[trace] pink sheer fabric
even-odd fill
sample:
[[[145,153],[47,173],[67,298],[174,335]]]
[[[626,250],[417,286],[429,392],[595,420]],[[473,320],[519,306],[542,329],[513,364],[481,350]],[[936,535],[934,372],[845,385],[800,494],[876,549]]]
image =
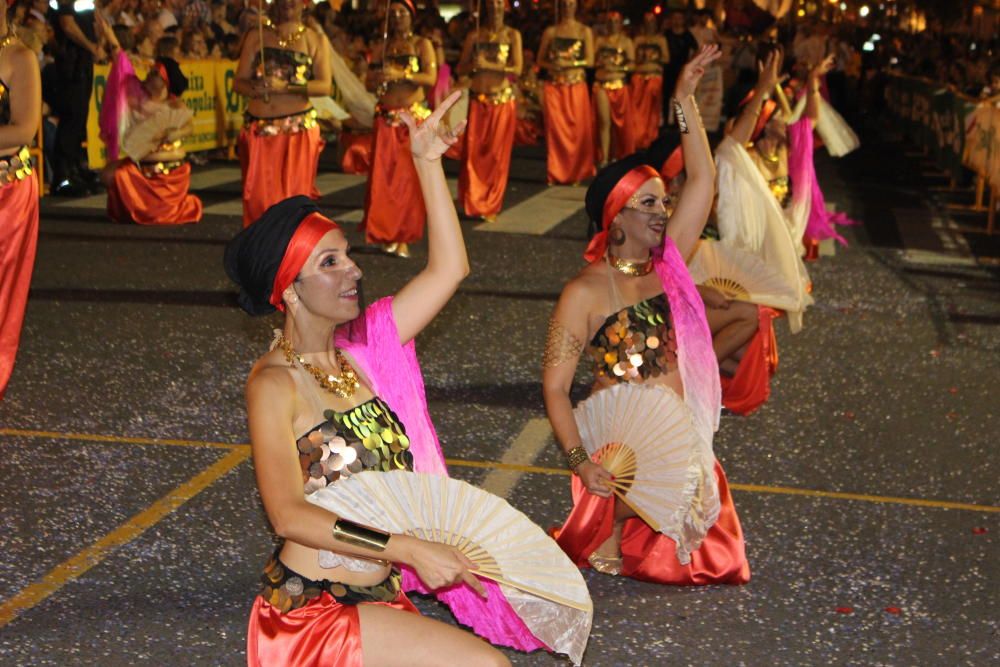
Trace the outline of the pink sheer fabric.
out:
[[[126,129],[130,112],[129,98],[140,99],[146,95],[134,68],[125,51],[121,50],[115,58],[108,75],[99,118],[100,136],[106,147],[107,153],[107,161],[111,162],[118,159],[121,139]]]
[[[372,304],[365,311],[366,342],[353,340],[345,326],[336,332],[336,345],[348,353],[358,369],[371,385],[371,389],[391,406],[406,428],[414,461],[414,471],[448,475],[441,447],[428,411],[424,384],[413,341],[401,346],[391,305],[393,297],[385,297]],[[435,596],[449,607],[459,622],[470,627],[475,633],[493,643],[524,651],[549,648],[534,637],[509,604],[499,586],[492,581],[483,581],[489,595],[486,601],[465,584],[434,592]],[[425,593],[430,592],[410,569],[403,567],[403,590]]]
[[[836,230],[835,225],[854,225],[858,223],[842,212],[833,213],[827,210],[824,196],[815,175],[813,125],[810,119],[805,117],[788,126],[789,146],[788,167],[794,201],[802,201],[804,197],[811,194],[808,220],[806,225],[805,238],[817,241],[833,238],[846,247],[847,242]]]
[[[654,252],[654,266],[668,300],[676,336],[678,352],[678,363],[684,390],[685,401],[691,410],[700,434],[709,446],[718,427],[721,402],[720,376],[716,357],[713,350],[711,333],[707,323],[703,302],[698,293],[686,266],[670,236],[665,236],[663,246]]]
[[[442,63],[438,65],[438,76],[434,86],[431,91],[431,108],[436,109],[440,104],[451,92],[452,86],[451,67],[446,63]]]

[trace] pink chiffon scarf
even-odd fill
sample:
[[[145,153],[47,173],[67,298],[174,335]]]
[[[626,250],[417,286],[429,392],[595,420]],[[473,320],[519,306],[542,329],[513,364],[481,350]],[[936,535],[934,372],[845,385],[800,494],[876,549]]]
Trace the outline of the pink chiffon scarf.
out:
[[[700,434],[710,449],[714,433],[718,428],[721,403],[720,379],[717,360],[712,347],[712,337],[708,326],[703,302],[673,241],[669,236],[665,236],[663,246],[654,252],[654,266],[668,300],[677,342],[679,368],[684,390],[684,397]]]
[[[370,384],[370,389],[392,408],[405,426],[414,460],[414,470],[418,472],[448,475],[443,453],[428,411],[424,382],[416,354],[414,340],[400,345],[398,331],[392,310],[392,297],[385,297],[370,305],[364,312],[366,342],[352,340],[347,327],[339,328],[335,336],[336,345],[349,354],[357,367]],[[486,601],[464,583],[432,593],[449,607],[459,622],[470,627],[478,635],[493,643],[528,652],[539,649],[550,649],[533,635],[507,601],[497,583],[482,580],[489,595]],[[411,569],[403,567],[403,588],[425,594],[430,592]]]
[[[801,202],[805,196],[810,195],[809,214],[805,231],[805,238],[817,241],[833,238],[846,247],[848,242],[836,231],[835,225],[845,226],[859,224],[842,212],[833,213],[826,209],[825,199],[815,174],[813,124],[809,118],[804,117],[788,126],[789,146],[788,169],[792,187],[792,196],[794,201]]]

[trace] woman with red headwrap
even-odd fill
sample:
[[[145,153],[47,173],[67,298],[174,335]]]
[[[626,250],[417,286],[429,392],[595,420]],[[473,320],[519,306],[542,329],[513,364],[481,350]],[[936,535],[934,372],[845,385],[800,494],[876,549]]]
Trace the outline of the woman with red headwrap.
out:
[[[437,65],[433,45],[429,40],[412,34],[415,10],[412,0],[393,0],[388,7],[388,38],[375,50],[366,83],[377,95],[371,164],[368,174],[364,216],[361,226],[369,243],[380,244],[386,252],[402,257],[409,257],[408,245],[422,238],[426,219],[420,186],[410,159],[409,132],[400,115],[405,110],[419,123],[430,115],[425,93],[437,83]]]
[[[244,123],[238,141],[243,184],[243,222],[245,227],[258,218],[271,204],[297,194],[318,198],[320,194],[315,185],[319,157],[324,145],[309,97],[330,96],[332,76],[328,47],[325,37],[302,22],[303,3],[299,0],[276,0],[269,8],[270,17],[261,17],[263,30],[251,30],[245,35],[234,84],[235,91],[250,98]]]
[[[249,622],[247,656],[250,667],[359,665],[510,664],[500,652],[466,632],[420,615],[403,592],[399,564],[409,565],[430,589],[465,583],[481,593],[485,590],[470,570],[476,567],[455,548],[399,534],[389,534],[343,519],[306,500],[305,496],[362,470],[404,469],[444,473],[443,459],[429,418],[412,340],[442,309],[470,270],[461,231],[440,163],[441,156],[456,137],[440,129],[440,117],[457,98],[455,94],[419,128],[409,113],[400,114],[410,133],[411,159],[428,208],[429,246],[427,266],[395,295],[378,301],[362,311],[358,300],[362,271],[353,261],[344,233],[307,198],[300,195],[275,204],[231,241],[224,254],[227,273],[240,287],[239,303],[253,315],[283,310],[285,317],[268,353],[257,361],[247,383],[248,422],[258,487],[268,519],[283,542],[266,565]],[[398,451],[363,446],[370,429],[393,435]]]
[[[630,92],[634,111],[636,148],[641,149],[648,147],[655,139],[660,130],[663,89],[663,67],[669,60],[669,51],[665,37],[660,33],[656,15],[648,11],[643,17],[640,32],[634,39],[636,61],[635,70],[630,85]]]
[[[201,199],[189,193],[191,169],[181,141],[193,132],[193,115],[180,98],[189,85],[177,62],[171,58],[158,58],[143,81],[137,77],[129,57],[121,48],[114,31],[98,13],[96,20],[98,28],[114,52],[114,61],[108,76],[99,121],[108,161],[100,176],[108,191],[107,207],[109,218],[116,222],[130,222],[149,225],[173,225],[199,222],[203,209]]]
[[[18,39],[6,16],[9,1],[0,12],[0,221],[0,344],[0,400],[4,394],[12,372],[20,338],[37,244],[39,217],[39,195],[37,178],[33,173],[28,147],[35,135],[41,113],[41,87],[38,61],[33,52]]]
[[[547,179],[549,184],[575,184],[593,176],[595,155],[593,113],[586,83],[585,69],[594,65],[594,41],[591,29],[576,19],[577,0],[557,0],[557,23],[543,32],[538,51],[538,63],[548,71],[549,77],[543,88],[543,105],[547,151]]]
[[[591,263],[566,285],[551,318],[543,363],[543,392],[549,421],[574,473],[572,484],[574,507],[556,540],[578,565],[659,583],[685,585],[746,582],[750,578],[741,528],[728,492],[725,474],[711,454],[712,437],[718,425],[720,404],[719,373],[702,303],[682,258],[693,250],[713,204],[715,173],[711,152],[693,97],[701,74],[720,56],[716,46],[706,46],[682,69],[673,98],[688,178],[674,212],[668,218],[665,187],[658,171],[669,153],[663,137],[645,154],[635,154],[600,171],[587,191],[587,212],[601,226],[584,255]],[[669,389],[683,398],[698,445],[699,488],[691,502],[702,507],[704,520],[689,536],[689,562],[681,562],[676,541],[657,531],[611,494],[610,473],[586,454],[569,397],[579,355],[583,351],[596,362],[595,394],[625,382]],[[620,359],[616,346],[625,338],[644,344]],[[608,334],[612,324],[627,329]]]
[[[458,67],[459,75],[470,76],[470,98],[467,129],[458,184],[458,197],[467,215],[494,221],[501,210],[507,184],[517,124],[517,107],[513,84],[521,74],[523,62],[521,35],[518,30],[504,25],[504,0],[488,0],[486,16],[486,23],[466,38]]]

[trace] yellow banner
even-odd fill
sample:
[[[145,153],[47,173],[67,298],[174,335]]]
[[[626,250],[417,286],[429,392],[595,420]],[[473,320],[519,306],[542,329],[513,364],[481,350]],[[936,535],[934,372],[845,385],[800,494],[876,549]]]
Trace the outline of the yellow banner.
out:
[[[242,125],[242,119],[246,106],[246,100],[232,89],[237,63],[233,61],[200,60],[180,62],[181,70],[188,79],[189,86],[182,99],[194,115],[194,133],[183,142],[187,151],[202,151],[229,145],[234,142]],[[101,140],[98,120],[110,65],[96,65],[94,69],[93,90],[91,97],[87,131],[88,162],[92,169],[97,169],[106,164],[107,158],[105,146]],[[149,67],[137,63],[136,72],[140,78],[144,77]]]
[[[980,104],[967,119],[964,163],[978,174],[984,177],[995,191],[1000,191],[1000,110],[988,104]]]

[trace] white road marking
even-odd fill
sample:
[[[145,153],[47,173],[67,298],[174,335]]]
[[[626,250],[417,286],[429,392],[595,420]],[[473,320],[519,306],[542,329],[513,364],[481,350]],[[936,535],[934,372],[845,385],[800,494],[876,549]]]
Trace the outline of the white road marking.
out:
[[[569,186],[550,186],[500,214],[496,222],[479,224],[474,229],[478,231],[542,235],[583,208],[586,188]]]

